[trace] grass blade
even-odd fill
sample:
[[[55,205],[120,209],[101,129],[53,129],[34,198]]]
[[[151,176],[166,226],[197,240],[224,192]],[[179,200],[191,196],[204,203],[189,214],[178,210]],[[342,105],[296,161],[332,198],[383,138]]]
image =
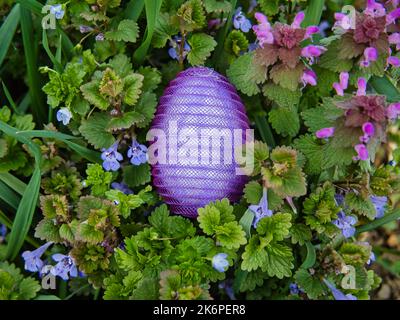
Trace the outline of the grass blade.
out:
[[[144,8],[144,0],[131,0],[128,4],[125,11],[125,17],[128,19],[135,21],[137,21],[142,12]]]
[[[1,25],[0,32],[1,45],[0,46],[0,66],[1,66],[6,56],[11,43],[18,25],[20,21],[20,5],[16,4],[10,12],[7,17],[3,24]]]
[[[232,24],[233,15],[235,11],[237,0],[230,0],[231,5],[232,9],[227,18],[227,20],[224,27],[219,30],[216,41],[217,41],[217,46],[214,51],[212,59],[212,65],[217,69],[219,64],[218,62],[222,55],[222,53],[224,46],[224,42],[227,36],[227,34]]]
[[[7,172],[3,172],[5,173],[0,173],[0,180],[4,183],[10,188],[16,192],[21,195],[23,195],[26,189],[27,185],[23,182],[11,174]]]
[[[256,116],[255,119],[255,123],[263,141],[264,142],[271,148],[274,148],[276,144],[269,124],[265,116]]]
[[[141,65],[143,62],[146,56],[151,43],[152,37],[154,32],[155,24],[159,14],[161,8],[162,0],[145,0],[146,17],[147,21],[147,27],[145,33],[145,39],[142,43],[140,47],[136,50],[133,57],[136,64]]]
[[[392,221],[400,219],[400,208],[396,209],[392,212],[393,213],[388,214],[381,218],[375,220],[367,224],[361,226],[356,229],[356,235],[360,234],[361,233],[373,230]]]
[[[303,21],[302,26],[305,27],[313,25],[319,25],[321,19],[322,13],[324,6],[324,0],[311,0],[305,12],[305,17]]]
[[[41,174],[40,169],[38,164],[36,162],[36,167],[25,192],[18,207],[13,223],[7,245],[6,258],[13,260],[18,254],[24,242],[29,230],[36,207],[36,204],[38,199],[41,180]]]
[[[54,67],[56,71],[60,73],[62,71],[62,67],[60,63],[56,58],[51,51],[49,47],[47,34],[46,29],[43,29],[42,34],[42,44],[48,56],[53,64]]]
[[[17,209],[20,199],[15,193],[15,192],[10,189],[4,182],[0,181],[0,199],[2,200],[14,209]]]
[[[27,68],[28,83],[31,100],[32,113],[37,124],[40,126],[46,121],[46,114],[44,104],[43,95],[41,89],[41,83],[37,63],[37,41],[35,45],[33,24],[30,10],[20,6],[21,22],[21,26],[24,49],[24,52]]]
[[[80,138],[57,132],[42,130],[32,130],[28,131],[18,132],[17,134],[24,137],[29,138],[35,138],[33,137],[42,138],[47,138],[54,139],[62,141],[67,144],[67,146],[76,152],[84,158],[92,162],[97,163],[101,163],[100,153],[89,149],[79,144],[70,140],[77,140]]]
[[[12,97],[7,87],[4,82],[3,80],[2,82],[2,87],[5,95],[14,112],[17,114],[21,114]]]
[[[316,252],[315,248],[312,244],[312,243],[308,241],[304,244],[306,244],[307,250],[307,254],[306,258],[301,266],[301,268],[308,269],[314,266],[314,265],[316,261]]]
[[[390,102],[396,102],[400,101],[400,93],[399,91],[386,76],[382,77],[373,76],[369,81],[369,85],[379,94],[385,95],[387,100]]]

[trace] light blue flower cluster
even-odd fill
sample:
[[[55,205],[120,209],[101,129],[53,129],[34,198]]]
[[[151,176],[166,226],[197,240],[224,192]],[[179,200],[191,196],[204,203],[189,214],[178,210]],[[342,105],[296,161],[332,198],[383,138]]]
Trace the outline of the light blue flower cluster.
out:
[[[123,159],[122,154],[118,152],[118,147],[120,143],[116,142],[111,147],[106,149],[104,147],[102,150],[101,158],[103,161],[103,168],[107,171],[116,171],[120,169],[120,163]],[[143,145],[138,143],[137,141],[133,141],[131,146],[129,147],[127,152],[127,156],[130,160],[131,164],[138,166],[139,165],[147,162],[147,147]]]
[[[74,277],[78,277],[78,275],[82,275],[82,273],[78,273],[78,270],[72,257],[71,256],[58,253],[52,255],[52,259],[57,262],[54,266],[48,264],[43,261],[41,257],[45,252],[54,242],[48,242],[40,247],[33,251],[26,251],[22,253],[22,257],[25,262],[25,270],[32,272],[38,272],[42,276],[50,273],[55,276],[58,276],[64,280]]]
[[[228,268],[229,267],[229,263],[227,259],[228,255],[225,253],[217,253],[212,259],[212,264],[213,268],[219,272],[225,272]]]

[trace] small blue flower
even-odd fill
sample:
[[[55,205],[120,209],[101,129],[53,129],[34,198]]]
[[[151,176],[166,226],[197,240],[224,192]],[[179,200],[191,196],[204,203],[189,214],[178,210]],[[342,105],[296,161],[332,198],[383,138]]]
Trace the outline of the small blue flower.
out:
[[[253,222],[253,227],[256,228],[260,220],[265,217],[269,217],[273,215],[273,211],[268,209],[267,189],[263,187],[263,195],[258,205],[250,205],[249,208],[251,211],[255,213],[255,218]]]
[[[81,33],[87,33],[93,31],[93,28],[89,26],[84,25],[80,25],[79,29]]]
[[[62,8],[62,6],[61,4],[57,4],[55,5],[51,5],[50,8],[50,13],[55,15],[56,19],[61,20],[64,16],[65,12]]]
[[[234,290],[232,285],[232,281],[230,280],[226,280],[221,282],[220,282],[218,286],[220,289],[224,289],[226,294],[229,298],[231,300],[236,300],[235,293],[234,295]]]
[[[332,223],[342,230],[342,233],[345,238],[348,238],[353,236],[356,230],[353,226],[353,225],[357,223],[357,219],[355,217],[351,216],[346,216],[344,212],[342,211],[338,213],[338,219],[333,221]]]
[[[389,165],[395,167],[397,164],[398,163],[394,160],[390,160],[388,163]]]
[[[374,253],[374,252],[371,251],[371,252],[368,262],[367,260],[367,265],[369,265],[373,262],[376,261],[376,257]]]
[[[323,279],[324,282],[332,293],[333,297],[334,295],[335,300],[357,300],[357,298],[351,294],[346,294],[346,295],[325,279]]]
[[[300,289],[296,283],[291,283],[289,286],[290,294],[293,295],[297,295],[301,292],[305,292],[301,289]]]
[[[96,35],[95,40],[98,41],[104,41],[104,34],[102,33],[100,33]]]
[[[3,238],[3,239],[5,238],[7,233],[7,229],[5,225],[3,224],[1,224],[0,227],[0,239]]]
[[[235,29],[239,29],[243,32],[245,33],[249,32],[252,26],[252,25],[249,19],[246,18],[244,14],[241,10],[241,7],[239,7],[235,12],[234,16],[233,17],[233,24]]]
[[[118,162],[123,160],[123,156],[117,151],[118,146],[118,142],[115,142],[110,148],[106,149],[103,148],[101,151],[102,151],[101,158],[103,161],[103,168],[107,171],[117,171],[120,167],[120,163]]]
[[[118,190],[124,193],[125,194],[130,195],[128,194],[133,194],[133,192],[125,183],[121,182],[122,183],[113,182],[111,185],[112,188],[116,190]]]
[[[341,194],[335,194],[335,196],[334,196],[337,206],[341,206],[344,202],[344,196]]]
[[[228,268],[229,267],[229,263],[227,259],[228,255],[225,253],[217,253],[212,259],[212,264],[213,268],[219,272],[225,272]]]
[[[68,108],[62,108],[57,111],[56,117],[58,121],[63,123],[64,125],[68,125],[72,117],[72,114]]]
[[[25,267],[24,265],[25,270],[32,272],[36,272],[41,271],[42,267],[43,267],[44,263],[41,259],[41,257],[44,253],[53,243],[54,242],[48,242],[37,249],[33,251],[26,251],[22,253],[22,258],[23,258],[25,262]]]
[[[259,48],[260,47],[258,43],[256,42],[252,43],[250,43],[248,47],[248,51],[251,52]]]
[[[326,21],[322,21],[319,26],[319,32],[321,36],[325,38],[327,36],[326,31],[330,29],[330,24],[329,22],[325,20]]]
[[[67,280],[71,277],[77,277],[78,275],[78,271],[76,266],[73,260],[70,256],[61,254],[54,254],[52,257],[53,260],[57,262],[57,264],[53,267],[52,267],[50,271],[54,276],[58,276],[62,278],[63,280]]]
[[[131,147],[129,147],[127,154],[128,158],[130,158],[130,162],[134,165],[139,165],[147,162],[147,147],[138,143],[137,141],[133,141]]]
[[[168,51],[169,56],[173,59],[178,60],[179,60],[180,56],[180,48],[182,40],[182,37],[180,36],[174,36],[172,40],[170,42],[170,48]],[[182,54],[182,59],[184,60],[191,49],[190,45],[185,41]]]
[[[384,216],[387,203],[388,199],[386,196],[372,196],[371,194],[370,199],[375,207],[376,215],[375,217],[376,219],[381,218]]]

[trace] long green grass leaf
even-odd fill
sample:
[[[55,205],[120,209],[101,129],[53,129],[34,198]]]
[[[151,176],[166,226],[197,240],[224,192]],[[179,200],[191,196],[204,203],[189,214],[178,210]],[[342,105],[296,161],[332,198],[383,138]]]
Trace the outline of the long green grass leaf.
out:
[[[18,132],[18,134],[27,138],[35,138],[33,137],[42,138],[49,138],[58,140],[62,141],[67,144],[67,146],[76,152],[84,158],[92,162],[97,163],[101,163],[100,153],[89,149],[79,144],[70,140],[78,140],[79,138],[58,132],[49,131],[43,130],[32,130],[30,131],[26,131]]]
[[[306,258],[301,266],[301,268],[308,269],[314,266],[314,265],[316,261],[316,252],[315,248],[312,244],[310,241],[306,242],[307,254]]]
[[[386,76],[382,77],[378,77],[374,76],[369,80],[369,84],[378,94],[385,95],[387,100],[390,102],[396,102],[400,101],[400,93],[399,91]]]
[[[56,58],[51,51],[49,47],[47,33],[45,29],[43,29],[42,34],[42,44],[48,56],[53,64],[54,67],[57,72],[61,72],[62,71],[62,67],[60,63]]]
[[[19,179],[11,174],[7,172],[3,172],[5,173],[0,173],[0,181],[1,181],[7,185],[9,187],[20,195],[23,195],[26,189],[27,185]]]
[[[306,10],[305,13],[305,17],[303,21],[302,26],[305,27],[313,25],[319,25],[321,19],[322,13],[324,6],[324,0],[310,0]]]
[[[155,25],[158,18],[162,3],[162,0],[145,0],[145,6],[147,23],[147,27],[145,33],[145,38],[141,45],[135,52],[133,57],[136,64],[141,65],[143,62],[146,56],[151,43],[152,38],[154,31]]]
[[[276,144],[269,124],[265,116],[257,116],[256,115],[255,120],[256,127],[262,139],[269,147],[274,148]]]
[[[31,98],[32,113],[37,124],[40,126],[46,121],[46,116],[44,104],[43,94],[41,90],[41,83],[37,63],[37,43],[34,38],[34,32],[32,19],[30,10],[20,6],[21,22],[21,26],[24,49],[24,55],[26,61],[29,91]]]
[[[137,21],[142,12],[144,8],[144,0],[131,0],[128,4],[125,11],[125,17],[128,19],[135,21]]]
[[[230,0],[232,10],[231,11],[228,16],[224,27],[219,30],[216,41],[217,41],[217,46],[214,51],[212,58],[212,63],[214,67],[214,68],[218,69],[220,59],[222,55],[222,51],[224,47],[225,40],[227,36],[228,32],[231,27],[232,23],[233,15],[235,11],[237,0]]]
[[[36,164],[36,167],[31,178],[29,182],[26,190],[22,198],[15,216],[10,234],[7,245],[6,258],[13,260],[17,256],[24,242],[29,230],[36,207],[36,204],[38,199],[41,180],[41,174],[40,169],[38,164]]]
[[[400,208],[396,209],[392,212],[393,213],[388,214],[381,218],[375,220],[369,223],[356,228],[356,235],[357,235],[361,233],[373,230],[390,222],[400,219]]]
[[[0,48],[0,66],[1,66],[6,56],[13,38],[18,25],[20,21],[20,5],[16,4],[13,8],[8,15],[6,19],[0,28],[0,39],[1,43]]]
[[[2,87],[5,95],[9,103],[13,110],[16,114],[20,114],[20,112],[13,99],[4,81],[2,81]]]
[[[4,182],[0,181],[0,199],[2,200],[14,209],[17,209],[20,199],[15,193],[15,192],[10,189]]]

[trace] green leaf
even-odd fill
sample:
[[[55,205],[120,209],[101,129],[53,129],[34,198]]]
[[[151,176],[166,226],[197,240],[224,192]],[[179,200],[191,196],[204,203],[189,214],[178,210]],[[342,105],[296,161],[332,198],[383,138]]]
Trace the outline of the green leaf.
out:
[[[150,166],[147,164],[142,164],[138,166],[131,165],[129,166],[125,166],[123,169],[123,180],[129,187],[133,188],[147,183],[150,182],[151,177],[150,172]]]
[[[283,136],[288,136],[293,137],[297,135],[300,129],[300,125],[299,116],[295,107],[280,107],[272,109],[269,113],[269,121],[277,133]]]
[[[59,228],[52,220],[48,219],[42,219],[37,225],[35,229],[35,237],[46,241],[51,241],[56,243],[61,242],[61,238],[59,234]]]
[[[294,68],[292,69],[282,64],[283,65],[277,65],[272,68],[269,74],[270,77],[274,83],[292,91],[297,91],[304,68],[303,64],[299,64]]]
[[[103,196],[108,189],[112,180],[112,173],[104,171],[100,164],[88,164],[88,167],[86,171],[87,177],[85,181],[87,187],[91,187],[91,191],[94,196]]]
[[[306,182],[304,174],[300,168],[293,167],[280,175],[276,183],[275,181],[276,179],[270,171],[265,168],[262,169],[263,178],[266,182],[268,187],[271,187],[276,194],[282,197],[298,197],[306,194],[307,190],[306,186]]]
[[[293,244],[299,243],[297,244],[302,245],[304,245],[307,241],[311,240],[312,236],[311,230],[306,225],[302,224],[293,224],[290,230],[291,240]]]
[[[276,241],[280,241],[286,238],[289,234],[289,230],[291,226],[291,221],[292,217],[290,213],[277,213],[269,217],[265,217],[260,220],[257,226],[257,233],[261,235],[266,235]]]
[[[231,3],[229,1],[225,0],[203,0],[203,3],[206,11],[209,13],[218,12],[216,13],[225,12],[230,12],[232,9]]]
[[[107,131],[108,125],[111,117],[106,114],[102,113],[94,113],[87,119],[82,120],[79,130],[88,142],[94,146],[98,149],[104,148],[108,148],[115,142],[115,138],[111,133]]]
[[[305,17],[302,23],[302,27],[307,27],[313,25],[317,25],[317,27],[320,23],[321,16],[324,9],[324,0],[314,0],[310,2],[309,2],[307,6],[307,8],[305,12]]]
[[[311,275],[307,270],[303,269],[299,269],[295,274],[295,278],[296,282],[300,288],[304,290],[307,295],[310,299],[316,299],[325,293],[324,287],[322,283],[319,278]]]
[[[124,84],[124,97],[123,101],[127,104],[131,106],[135,105],[142,91],[141,89],[143,84],[143,75],[135,73],[132,73],[124,78],[123,80]]]
[[[245,185],[244,192],[244,196],[246,200],[249,204],[258,204],[262,196],[262,192],[263,192],[261,184],[255,181],[251,181]]]
[[[279,0],[260,0],[259,3],[260,6],[264,14],[268,15],[266,16],[271,16],[276,15],[279,11]]]
[[[400,101],[400,93],[398,89],[396,87],[386,76],[384,77],[378,77],[374,76],[370,79],[369,84],[378,94],[385,95],[387,100],[390,102],[395,102]]]
[[[294,91],[287,89],[275,84],[271,83],[267,83],[263,88],[263,92],[264,96],[278,104],[279,106],[288,108],[292,108],[299,104],[299,102],[301,95],[301,90]]]
[[[108,124],[107,129],[108,130],[113,131],[111,130],[116,130],[127,129],[139,122],[145,121],[145,117],[141,114],[135,111],[129,111],[131,112],[127,112],[123,113],[121,117],[113,117]]]
[[[227,71],[227,75],[231,82],[235,85],[237,89],[250,96],[254,95],[260,92],[259,86],[258,85],[262,83],[266,80],[266,69],[256,64],[253,59],[254,55],[253,53],[248,53],[239,57],[232,63]]]
[[[239,225],[236,221],[232,221],[220,226],[215,226],[215,230],[216,240],[220,245],[229,249],[238,249],[239,247],[247,242],[246,238],[246,234],[241,225]]]
[[[249,210],[246,210],[239,222],[246,234],[247,238],[250,238],[251,234],[251,230],[252,224],[253,221],[255,216],[254,212],[248,209]]]
[[[140,122],[136,125],[138,128],[143,128],[148,126],[151,122],[154,117],[157,105],[157,97],[154,93],[144,92],[146,93],[142,94],[138,102],[135,107],[135,111],[143,115],[144,116],[144,120]]]
[[[142,91],[145,92],[154,91],[161,82],[162,79],[161,74],[156,68],[152,68],[148,66],[144,67],[142,66],[136,71],[144,77],[143,82]]]
[[[100,85],[100,81],[99,79],[95,79],[83,85],[80,88],[85,99],[91,104],[102,110],[105,110],[109,108],[110,104],[107,98],[106,98],[101,94],[99,90]]]
[[[104,234],[103,232],[88,224],[84,223],[83,223],[79,225],[77,232],[77,240],[89,243],[90,244],[97,244],[102,242],[104,238]]]
[[[7,142],[5,139],[0,139],[0,158],[4,157],[6,155],[8,151],[8,147]]]
[[[210,56],[212,51],[213,51],[217,44],[213,37],[204,33],[193,34],[188,40],[191,49],[189,52],[187,57],[190,64],[194,66],[197,65],[203,65],[206,59]]]
[[[259,269],[255,271],[250,272],[244,271],[239,268],[237,270],[236,268],[234,283],[233,287],[236,292],[240,292],[253,291],[255,288],[263,285],[264,281],[268,276],[268,274],[264,272],[263,272]]]
[[[396,220],[400,219],[400,209],[395,210],[389,214],[387,214],[383,217],[379,219],[377,219],[367,224],[360,226],[356,228],[356,235],[360,234],[361,233],[373,230],[378,228],[379,227],[389,223]]]
[[[339,59],[340,54],[339,47],[339,40],[336,40],[329,44],[330,45],[326,48],[329,49],[321,56],[319,64],[320,67],[330,70],[334,72],[350,71],[353,65],[353,64],[352,60],[348,59]]]
[[[345,201],[346,207],[347,205],[350,210],[352,210],[357,213],[357,214],[366,216],[370,220],[374,220],[376,216],[376,211],[374,206],[370,198],[365,199],[360,195],[358,195],[353,192],[348,192],[345,197]]]
[[[267,244],[258,236],[254,236],[249,240],[249,244],[246,246],[245,251],[242,256],[243,259],[241,267],[243,270],[250,271],[260,268],[271,277],[277,276],[280,279],[291,276],[291,270],[294,266],[293,263],[294,258],[291,249],[284,245],[276,243]]]
[[[167,41],[171,39],[172,37],[173,36],[179,33],[179,27],[175,24],[171,23],[171,17],[167,12],[163,12],[161,13],[160,13],[156,21],[154,35],[152,41],[154,47],[157,48],[162,48],[166,45]]]
[[[127,20],[122,20],[119,24],[117,30],[105,32],[105,38],[108,40],[121,41],[128,42],[132,42],[132,43],[136,42],[137,38],[139,34],[139,29],[137,24],[135,21],[126,19]]]

